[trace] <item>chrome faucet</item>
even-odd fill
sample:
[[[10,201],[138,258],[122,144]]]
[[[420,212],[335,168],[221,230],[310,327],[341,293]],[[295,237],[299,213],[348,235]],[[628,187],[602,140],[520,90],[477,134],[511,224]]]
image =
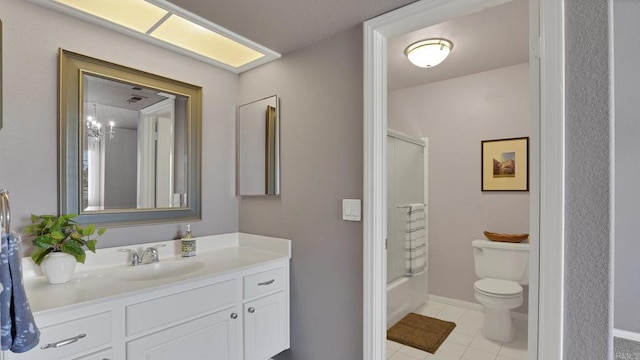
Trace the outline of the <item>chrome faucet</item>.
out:
[[[131,254],[131,266],[137,266],[142,264],[146,264],[155,263],[159,262],[158,248],[167,246],[164,244],[159,244],[154,246],[149,247],[144,250],[141,255],[135,250],[131,249],[119,249],[120,252],[127,252]],[[145,256],[150,253],[150,260],[144,263]]]
[[[143,253],[140,257],[140,260],[143,264],[144,258],[147,254],[150,254],[151,258],[149,259],[151,260],[146,263],[154,263],[159,262],[158,248],[167,246],[165,245],[167,244],[159,244],[154,246],[146,248]]]

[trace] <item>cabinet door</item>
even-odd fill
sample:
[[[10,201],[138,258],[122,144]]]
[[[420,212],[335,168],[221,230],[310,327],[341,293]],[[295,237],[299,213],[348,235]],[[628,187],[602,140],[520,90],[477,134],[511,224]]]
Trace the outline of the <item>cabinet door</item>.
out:
[[[213,314],[202,317],[132,341],[127,343],[127,360],[174,360],[178,359],[199,360],[239,360],[239,320],[236,306]]]
[[[282,291],[277,293],[249,302],[244,305],[244,360],[265,360],[277,354],[286,349],[287,345],[288,331],[288,312],[285,292]]]

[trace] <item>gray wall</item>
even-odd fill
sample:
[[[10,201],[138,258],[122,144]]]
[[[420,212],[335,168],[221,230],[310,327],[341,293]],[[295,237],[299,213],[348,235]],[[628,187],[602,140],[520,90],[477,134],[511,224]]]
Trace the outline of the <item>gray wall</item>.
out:
[[[112,139],[106,134],[103,139],[105,143],[104,147],[105,169],[104,179],[105,207],[111,209],[116,208],[136,208],[137,202],[137,155],[138,131],[136,130],[121,128],[117,128],[115,137]]]
[[[610,222],[610,175],[611,157],[610,148],[609,57],[608,0],[565,0],[565,38],[566,42],[565,61],[566,100],[565,197],[565,230],[564,313],[565,321],[563,343],[565,360],[607,359],[612,357],[612,341],[609,330],[611,325],[611,294],[612,284]]]
[[[640,312],[638,308],[640,297],[640,223],[638,219],[640,199],[640,140],[640,112],[638,108],[638,100],[640,100],[640,71],[638,71],[638,58],[640,58],[640,21],[640,2],[633,0],[614,0],[614,39],[615,123],[615,216],[615,262],[614,325],[616,329],[640,333]]]
[[[475,303],[473,284],[476,280],[471,240],[484,239],[483,230],[504,233],[529,233],[529,192],[482,192],[480,180],[481,167],[480,160],[481,140],[530,136],[530,96],[529,65],[526,63],[392,92],[388,96],[388,126],[413,136],[429,138],[429,271],[429,293]],[[527,312],[527,301],[516,311]]]
[[[240,203],[240,231],[292,239],[291,308],[291,349],[277,359],[317,360],[336,359],[362,359],[362,223],[341,221],[341,198],[362,198],[363,97],[362,92],[362,31],[359,27],[320,42],[261,67],[242,74],[240,78],[239,105],[275,94],[280,97],[282,190],[280,197],[243,197]]]
[[[194,235],[234,232],[238,230],[238,201],[235,195],[235,114],[237,75],[135,39],[52,11],[25,1],[15,0],[2,0],[3,17],[3,101],[4,126],[0,131],[0,186],[11,191],[12,228],[20,230],[29,223],[29,215],[57,213],[57,53],[59,47],[94,57],[194,84],[203,86],[203,124],[202,131],[204,160],[202,165],[203,221],[193,223]],[[180,224],[110,228],[98,243],[100,247],[106,247],[171,239],[177,236]]]

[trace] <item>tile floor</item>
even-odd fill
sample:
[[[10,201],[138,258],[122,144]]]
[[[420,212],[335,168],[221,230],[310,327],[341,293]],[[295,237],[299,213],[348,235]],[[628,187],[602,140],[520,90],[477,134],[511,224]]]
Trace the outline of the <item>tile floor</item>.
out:
[[[491,341],[483,337],[480,332],[484,317],[482,312],[445,304],[433,301],[429,301],[415,313],[457,323],[456,327],[437,351],[435,355],[427,352],[387,340],[387,359],[392,360],[514,360],[527,360],[527,327],[525,322],[515,321],[517,329],[513,343],[504,344]]]

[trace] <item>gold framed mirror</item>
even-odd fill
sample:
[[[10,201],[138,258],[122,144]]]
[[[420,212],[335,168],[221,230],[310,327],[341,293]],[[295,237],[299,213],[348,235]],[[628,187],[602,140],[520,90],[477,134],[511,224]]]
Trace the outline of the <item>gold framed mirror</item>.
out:
[[[194,220],[201,218],[201,138],[202,88],[197,86],[60,49],[59,58],[59,200],[60,214],[77,213],[79,223],[104,223],[118,225]]]

